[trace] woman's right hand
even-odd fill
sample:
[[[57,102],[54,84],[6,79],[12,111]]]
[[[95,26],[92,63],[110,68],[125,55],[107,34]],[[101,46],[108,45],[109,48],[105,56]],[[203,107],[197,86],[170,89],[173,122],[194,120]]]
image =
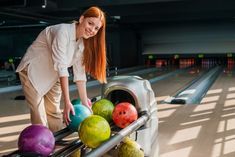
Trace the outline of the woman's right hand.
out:
[[[88,108],[93,115],[92,107],[92,103],[90,99],[88,97],[85,102],[86,103],[81,103]]]
[[[73,115],[75,115],[74,107],[73,106],[71,102],[72,101],[67,101],[69,102],[65,102],[64,105],[63,119],[65,124],[68,125],[69,125],[69,124],[71,121],[70,117],[70,113]]]

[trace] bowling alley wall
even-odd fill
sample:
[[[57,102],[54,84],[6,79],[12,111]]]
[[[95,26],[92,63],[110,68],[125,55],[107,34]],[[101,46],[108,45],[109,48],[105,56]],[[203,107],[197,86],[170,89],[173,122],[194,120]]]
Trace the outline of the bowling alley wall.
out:
[[[25,52],[28,47],[34,40],[37,36],[40,31],[44,28],[35,27],[33,28],[17,28],[1,29],[0,27],[0,59],[7,59],[10,57],[19,57],[23,56]]]
[[[225,55],[228,53],[232,53],[234,57],[235,49],[235,22],[212,21],[194,22],[186,21],[188,22],[174,23],[154,23],[135,26],[123,24],[108,24],[107,27],[106,38],[108,63],[110,67],[117,67],[122,68],[136,66],[145,64],[145,59],[149,54],[158,55],[162,57],[171,57],[176,54],[190,55],[191,54],[203,54],[216,55],[220,54]],[[0,29],[0,60],[7,59],[10,57],[22,57],[24,54],[27,48],[33,41],[45,26],[43,27],[21,28]]]
[[[200,23],[190,22],[161,25],[157,25],[154,27],[150,26],[149,28],[142,31],[143,43],[143,49],[142,53],[145,54],[214,54],[235,53],[235,22],[226,22],[206,21],[208,22]]]
[[[138,49],[137,39],[137,31],[132,28],[128,26],[122,26],[119,25],[115,26],[107,26],[106,36],[106,40],[107,52],[108,63],[110,67],[120,67],[118,68],[130,67],[138,65],[143,60],[141,57],[141,50]],[[25,53],[28,47],[35,39],[42,29],[43,30],[45,26],[40,27],[26,27],[24,28],[18,27],[2,29],[0,28],[0,62],[4,62],[1,60],[8,60],[8,58],[22,57]]]

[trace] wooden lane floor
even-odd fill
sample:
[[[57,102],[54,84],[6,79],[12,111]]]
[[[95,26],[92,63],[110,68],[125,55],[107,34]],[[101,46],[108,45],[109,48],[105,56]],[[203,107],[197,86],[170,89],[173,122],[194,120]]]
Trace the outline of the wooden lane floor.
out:
[[[184,105],[162,104],[158,104],[159,128],[160,157],[172,157],[176,156],[185,157],[234,157],[235,155],[235,102],[235,78],[234,73],[229,75],[224,73],[222,73],[214,83],[212,87],[208,91],[205,97],[204,97],[199,105]],[[164,80],[166,85],[161,87],[156,85],[155,91],[158,99],[162,99],[164,91],[167,86],[168,93],[175,92],[171,85],[170,81]]]
[[[14,98],[23,93],[20,91],[16,91],[18,92],[10,93],[1,93],[0,97],[1,101],[1,106],[0,127],[0,154],[4,154],[12,151],[15,150],[16,146],[16,141],[18,138],[20,131],[27,126],[28,126],[29,122],[29,111],[24,101],[20,100],[21,101],[15,101]]]

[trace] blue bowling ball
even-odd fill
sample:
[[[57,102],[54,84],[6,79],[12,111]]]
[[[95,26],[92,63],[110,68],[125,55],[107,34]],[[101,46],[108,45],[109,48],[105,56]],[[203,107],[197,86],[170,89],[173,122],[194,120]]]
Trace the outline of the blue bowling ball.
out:
[[[78,104],[74,105],[75,116],[74,114],[73,116],[71,112],[70,114],[70,117],[71,121],[69,125],[68,124],[68,128],[72,130],[73,131],[78,131],[79,126],[82,121],[86,118],[92,114],[92,112],[88,109],[89,108],[81,104]]]

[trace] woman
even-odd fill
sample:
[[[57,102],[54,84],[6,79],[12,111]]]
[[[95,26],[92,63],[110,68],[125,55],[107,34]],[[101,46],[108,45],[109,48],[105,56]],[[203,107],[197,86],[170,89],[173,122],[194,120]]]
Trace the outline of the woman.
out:
[[[48,127],[53,132],[60,130],[63,126],[63,120],[67,126],[71,120],[69,117],[70,111],[74,116],[74,109],[71,103],[69,92],[68,67],[73,67],[74,81],[78,89],[78,93],[83,105],[89,106],[89,100],[87,96],[86,85],[86,74],[87,72],[102,83],[106,83],[106,66],[105,33],[106,21],[104,12],[99,7],[91,7],[82,14],[78,21],[71,24],[60,24],[47,27],[41,32],[35,41],[31,44],[16,70],[19,74],[26,100],[30,108],[31,118],[32,124],[42,124]],[[61,95],[63,95],[64,107],[63,118],[61,112],[60,107]]]

